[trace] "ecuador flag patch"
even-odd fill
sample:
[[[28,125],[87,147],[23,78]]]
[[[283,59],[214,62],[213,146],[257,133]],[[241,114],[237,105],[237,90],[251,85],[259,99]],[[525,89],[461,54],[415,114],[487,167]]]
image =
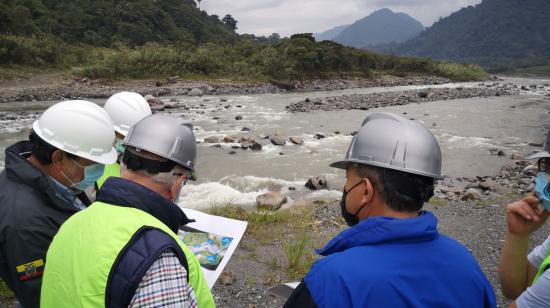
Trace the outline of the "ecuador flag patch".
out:
[[[21,281],[25,281],[35,277],[38,277],[42,275],[44,270],[44,260],[42,259],[38,259],[38,260],[17,266],[16,269],[18,276]]]

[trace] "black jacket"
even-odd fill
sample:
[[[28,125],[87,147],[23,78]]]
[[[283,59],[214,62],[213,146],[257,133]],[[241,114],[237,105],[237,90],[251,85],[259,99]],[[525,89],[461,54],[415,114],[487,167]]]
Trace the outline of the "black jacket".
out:
[[[39,307],[42,276],[47,249],[62,223],[79,210],[72,204],[57,196],[49,177],[27,161],[32,145],[27,141],[22,141],[6,148],[5,169],[0,175],[0,276],[15,294],[17,298],[25,308]],[[81,198],[84,203],[90,202]]]

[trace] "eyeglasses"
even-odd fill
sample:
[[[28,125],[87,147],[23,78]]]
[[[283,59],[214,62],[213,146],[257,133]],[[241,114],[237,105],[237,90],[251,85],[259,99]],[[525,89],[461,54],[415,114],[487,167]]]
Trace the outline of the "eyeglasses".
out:
[[[539,172],[545,172],[550,174],[550,158],[542,158],[538,160],[538,168]]]

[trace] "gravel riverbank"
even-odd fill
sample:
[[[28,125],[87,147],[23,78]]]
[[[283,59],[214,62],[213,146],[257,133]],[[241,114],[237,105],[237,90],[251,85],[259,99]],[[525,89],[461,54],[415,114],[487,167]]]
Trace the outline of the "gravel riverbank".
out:
[[[437,88],[431,88],[415,90],[391,92],[384,92],[365,94],[357,94],[327,97],[312,99],[308,98],[302,101],[287,106],[287,111],[293,112],[327,111],[357,109],[360,110],[368,110],[372,108],[378,108],[382,107],[404,105],[412,103],[419,103],[478,97],[489,97],[494,96],[517,95],[520,93],[520,87],[514,84],[508,84],[493,83],[477,87]]]
[[[145,95],[149,94],[157,97],[168,96],[190,95],[194,96],[207,95],[252,94],[278,93],[289,91],[306,91],[335,90],[368,87],[377,87],[415,85],[431,85],[449,83],[450,79],[430,76],[415,76],[401,77],[389,76],[379,76],[372,79],[344,79],[322,80],[277,82],[270,83],[264,82],[241,82],[221,80],[205,81],[195,81],[185,80],[176,76],[160,80],[135,80],[125,81],[93,80],[86,78],[79,78],[71,79],[52,76],[37,76],[24,80],[0,81],[0,102],[56,100],[84,98],[107,98],[116,92],[125,91],[133,91]]]

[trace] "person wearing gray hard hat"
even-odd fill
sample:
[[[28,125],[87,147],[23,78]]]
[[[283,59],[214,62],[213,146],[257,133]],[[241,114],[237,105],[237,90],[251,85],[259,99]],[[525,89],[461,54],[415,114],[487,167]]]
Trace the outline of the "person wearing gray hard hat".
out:
[[[345,169],[347,179],[340,204],[343,217],[350,227],[339,234],[317,253],[325,257],[316,262],[286,302],[285,307],[496,307],[496,301],[493,289],[474,258],[463,245],[437,232],[437,219],[432,213],[420,210],[433,195],[435,180],[441,178],[441,151],[436,138],[420,124],[390,113],[373,113],[367,116],[351,143],[344,160],[333,163],[332,167]]]
[[[121,165],[121,177],[109,177],[98,192],[96,201],[87,210],[75,215],[62,226],[47,253],[48,265],[45,270],[41,298],[41,307],[56,307],[61,303],[68,307],[96,307],[101,306],[134,307],[174,306],[181,307],[214,307],[215,303],[198,261],[192,252],[177,236],[178,229],[191,221],[176,204],[181,190],[194,171],[196,158],[196,141],[191,123],[165,115],[151,115],[141,120],[133,126],[123,141],[125,148]]]
[[[536,178],[534,191],[518,201],[507,205],[506,209],[507,233],[499,265],[499,273],[502,290],[505,296],[514,301],[510,307],[550,307],[550,271],[546,270],[550,267],[550,236],[540,245],[535,248],[528,254],[529,238],[531,233],[539,229],[546,221],[550,215],[550,194],[549,190],[550,180],[550,132],[549,130],[543,150],[531,155],[526,159],[536,160],[538,168],[538,174]]]

